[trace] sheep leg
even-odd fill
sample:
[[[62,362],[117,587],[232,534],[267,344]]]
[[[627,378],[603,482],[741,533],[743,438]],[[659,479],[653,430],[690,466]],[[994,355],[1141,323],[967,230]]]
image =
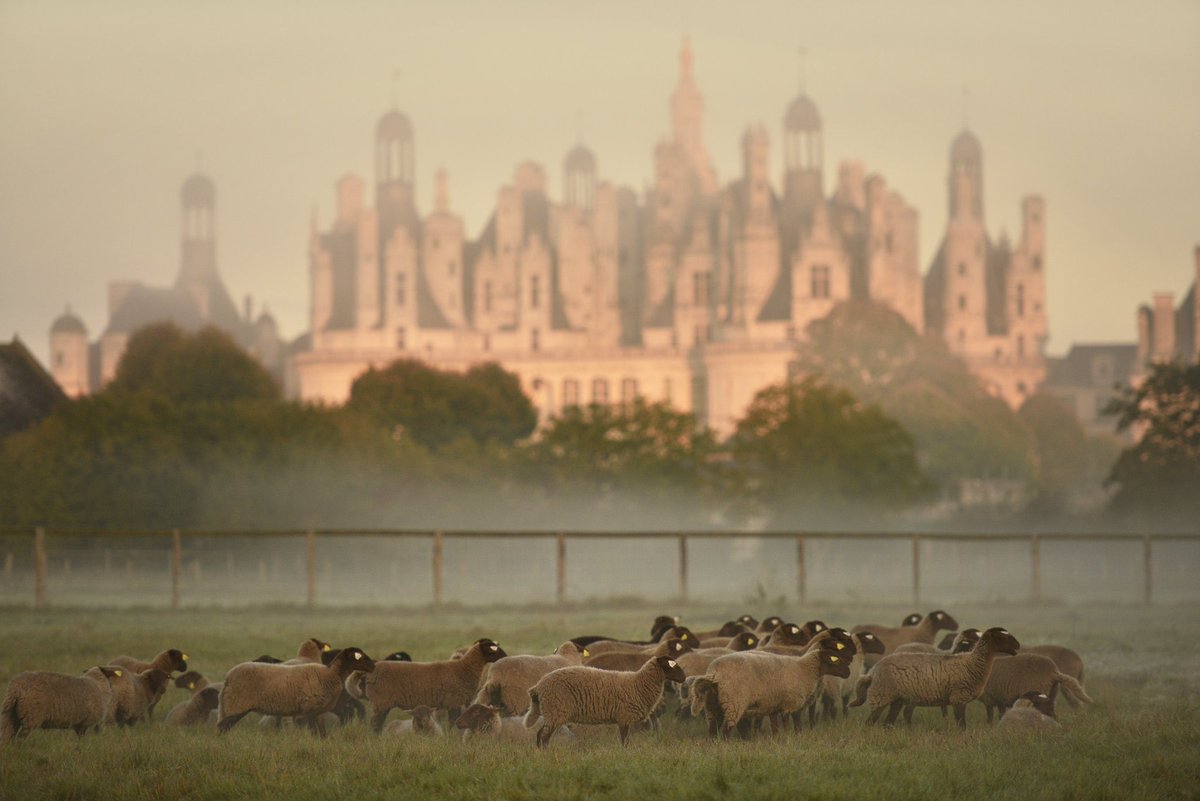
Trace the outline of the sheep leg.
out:
[[[391,707],[384,708],[375,710],[372,717],[372,727],[376,734],[381,733],[386,719],[391,709]]]
[[[780,731],[781,728],[780,713],[776,712],[771,712],[768,718],[771,728],[772,735],[777,735]]]
[[[82,739],[86,733],[89,727],[86,725],[78,725],[73,727],[74,730],[78,737],[78,738]]]
[[[837,708],[834,699],[827,696],[822,696],[822,707],[823,717],[830,720],[835,720],[837,716]]]
[[[902,709],[904,706],[904,702],[900,700],[892,702],[888,709],[888,714],[883,724],[888,727],[893,726]]]
[[[793,732],[795,734],[800,734],[803,727],[801,714],[799,712],[792,714]]]
[[[250,710],[227,716],[218,721],[217,728],[219,734],[223,734],[233,727],[239,721],[248,714]]]
[[[744,742],[750,740],[754,724],[753,720],[749,718],[744,718],[738,723],[737,727],[739,734]]]
[[[548,747],[551,738],[557,728],[557,724],[550,724],[546,723],[540,728],[537,734],[537,747]]]
[[[943,719],[947,718],[948,714],[948,707],[943,703],[940,707]]]
[[[816,704],[809,704],[807,709],[809,729],[815,728],[816,720]]]
[[[955,718],[958,723],[960,729],[965,730],[966,728],[966,704],[955,704],[954,707]]]
[[[872,709],[866,721],[867,725],[871,725],[876,724],[884,711],[884,707],[877,707]]]
[[[842,698],[842,713],[843,717],[848,717],[849,699],[849,695],[844,695]]]
[[[626,724],[619,724],[618,729],[621,746],[626,746],[630,727]]]
[[[990,704],[985,704],[986,712],[986,719],[988,724],[993,724],[993,706]]]
[[[314,715],[310,716],[311,726],[316,733],[322,738],[327,737],[327,730],[324,720],[319,713]]]
[[[903,710],[904,718],[905,722],[907,726],[911,727],[914,710],[914,707],[910,705],[905,705]]]

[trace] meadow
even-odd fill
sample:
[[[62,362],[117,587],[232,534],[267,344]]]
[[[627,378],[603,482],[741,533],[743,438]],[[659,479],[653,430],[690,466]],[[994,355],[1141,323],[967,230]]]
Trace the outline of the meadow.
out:
[[[700,722],[677,723],[668,714],[659,732],[637,732],[626,749],[618,746],[616,733],[545,752],[507,743],[377,737],[362,722],[336,729],[324,741],[301,729],[262,730],[249,718],[221,739],[210,729],[179,730],[162,724],[162,716],[186,694],[172,687],[151,723],[79,739],[67,732],[37,732],[0,750],[0,799],[159,799],[392,798],[533,799],[562,798],[841,798],[1150,799],[1200,798],[1200,606],[1089,605],[1085,606],[959,605],[947,607],[963,626],[1005,625],[1025,643],[1056,642],[1075,648],[1086,659],[1086,688],[1097,704],[1078,710],[1059,702],[1063,732],[1049,738],[987,727],[982,706],[971,704],[965,734],[932,710],[919,710],[913,728],[864,728],[865,710],[797,735],[761,736],[750,742],[710,742]],[[548,652],[569,636],[592,633],[644,637],[655,614],[674,613],[695,629],[714,626],[742,612],[801,621],[816,617],[845,627],[862,622],[896,623],[909,608],[872,606],[647,605],[632,604],[526,608],[360,609],[309,610],[275,607],[233,610],[0,609],[0,683],[25,669],[75,672],[121,653],[147,657],[168,646],[188,651],[193,669],[218,678],[233,664],[266,652],[286,658],[310,635],[381,656],[402,648],[419,660],[443,658],[458,646],[482,636],[495,637],[508,652]]]

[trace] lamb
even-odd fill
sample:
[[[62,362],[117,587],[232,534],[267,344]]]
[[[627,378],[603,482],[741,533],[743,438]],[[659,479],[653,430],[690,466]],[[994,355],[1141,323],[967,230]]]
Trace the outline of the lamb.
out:
[[[358,648],[345,648],[329,666],[319,664],[277,665],[242,663],[229,670],[220,694],[218,732],[224,734],[246,715],[253,711],[266,715],[304,718],[310,727],[322,736],[326,734],[322,713],[331,711],[343,689],[345,678],[354,670],[371,671],[375,662]]]
[[[633,652],[613,652],[603,653],[586,659],[584,664],[588,666],[611,671],[637,671],[647,660],[660,656],[667,656],[677,659],[681,654],[693,650],[691,646],[683,640],[676,638],[671,638],[654,647]]]
[[[1082,684],[1084,671],[1083,661],[1079,654],[1073,650],[1059,645],[1048,644],[1033,646],[1023,649],[1021,653],[1031,653],[1045,656],[1055,662],[1061,672],[1073,678]],[[1067,700],[1071,700],[1069,695]]]
[[[1055,732],[1062,728],[1053,715],[1053,700],[1043,692],[1031,691],[1022,695],[1008,711],[999,720],[1000,727]]]
[[[936,610],[929,613],[915,626],[904,626],[893,628],[878,626],[855,626],[851,632],[870,631],[885,645],[885,653],[890,654],[899,646],[910,642],[933,643],[937,632],[941,630],[954,630],[958,628],[958,622],[943,610]]]
[[[530,707],[524,719],[525,728],[534,728],[540,719],[543,723],[537,733],[536,746],[546,747],[557,729],[566,723],[599,724],[617,724],[621,744],[626,745],[630,726],[649,718],[662,699],[665,681],[682,682],[686,677],[676,661],[668,656],[660,656],[646,662],[637,672],[606,671],[584,666],[560,668],[546,675],[529,691]]]
[[[110,678],[112,693],[110,712],[111,721],[122,727],[132,725],[149,716],[153,709],[166,692],[170,679],[169,673],[157,668],[152,668],[140,674],[124,668],[119,674]]]
[[[168,674],[175,672],[186,672],[188,668],[187,662],[189,658],[187,654],[177,649],[169,649],[161,652],[148,662],[128,656],[118,656],[106,663],[111,666],[122,667],[133,673],[142,673],[151,669],[158,669]]]
[[[499,644],[485,638],[472,646],[461,659],[436,662],[380,662],[366,677],[364,685],[365,695],[373,706],[372,726],[377,733],[381,731],[388,713],[394,708],[412,709],[423,704],[436,709],[456,710],[467,707],[475,696],[485,666],[507,656]]]
[[[111,678],[120,677],[126,673],[126,669],[99,666],[88,669],[80,677],[50,672],[22,672],[13,677],[0,704],[0,747],[18,735],[23,736],[36,729],[73,729],[80,738],[90,729],[98,732],[107,719],[112,699]]]
[[[490,665],[474,700],[474,704],[486,704],[493,705],[512,715],[522,715],[528,709],[529,701],[528,691],[538,680],[551,671],[563,667],[581,665],[584,658],[590,656],[590,649],[577,646],[573,641],[567,641],[558,647],[555,653],[547,656],[533,655],[518,655],[506,656]]]
[[[1080,684],[1072,677],[1060,671],[1057,665],[1050,658],[1037,654],[1023,652],[1014,656],[996,660],[984,689],[977,699],[985,705],[988,723],[993,722],[993,710],[998,709],[1001,715],[1019,698],[1031,691],[1047,693],[1052,699],[1056,685],[1062,688],[1065,696],[1073,702],[1094,703]]]
[[[409,735],[418,735],[434,737],[442,737],[444,733],[442,727],[433,717],[434,710],[428,706],[420,705],[411,710],[411,720],[394,720],[388,723],[384,730],[384,734]]]
[[[966,704],[975,699],[984,691],[997,654],[1016,654],[1020,643],[1006,629],[995,627],[985,631],[977,645],[969,652],[957,654],[902,653],[889,655],[880,660],[871,675],[859,681],[859,696],[850,706],[859,706],[863,701],[863,685],[867,683],[866,698],[871,708],[868,725],[877,723],[887,706],[889,715],[884,725],[892,725],[903,707],[952,705],[960,728],[966,728],[965,712]]]
[[[844,678],[849,675],[849,658],[824,647],[819,647],[800,658],[756,651],[732,654],[714,660],[705,676],[695,679],[692,690],[701,698],[710,716],[710,733],[718,727],[726,739],[736,727],[745,739],[749,735],[749,727],[739,726],[747,716],[770,716],[773,730],[779,731],[779,717],[801,712],[818,697],[822,689],[822,676],[833,674]],[[800,731],[800,719],[797,714],[793,719],[795,731]]]
[[[168,725],[187,726],[192,726],[204,724],[210,722],[218,705],[220,689],[215,686],[207,686],[195,692],[189,699],[179,703],[168,712],[165,721]]]

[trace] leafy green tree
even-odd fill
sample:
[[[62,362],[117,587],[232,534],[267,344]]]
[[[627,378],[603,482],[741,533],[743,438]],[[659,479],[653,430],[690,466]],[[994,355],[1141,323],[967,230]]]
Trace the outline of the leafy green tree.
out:
[[[1138,438],[1135,444],[1121,452],[1108,477],[1109,485],[1115,487],[1111,508],[1120,515],[1140,518],[1147,523],[1163,523],[1196,528],[1200,523],[1200,364],[1161,363],[1153,365],[1148,376],[1138,386],[1125,389],[1109,405],[1106,411],[1118,416],[1118,431],[1133,431]]]
[[[861,403],[849,392],[811,377],[800,381],[773,385],[758,392],[729,443],[732,459],[743,475],[745,492],[777,525],[819,519],[821,515],[865,508],[899,508],[927,498],[933,487],[918,465],[915,442],[899,422],[887,416],[878,405]]]
[[[269,373],[221,330],[209,327],[194,334],[186,333],[170,322],[143,327],[131,336],[114,378],[108,390],[116,395],[150,391],[177,403],[220,402],[255,399],[270,400],[280,398],[280,389]]]
[[[974,375],[937,338],[920,336],[896,311],[878,304],[850,301],[837,305],[829,315],[808,325],[806,342],[799,344],[795,366],[800,375],[821,375],[867,402],[879,404],[886,413],[900,421],[916,441],[923,470],[941,485],[965,478],[1005,478],[1031,480],[1035,477],[1036,445],[1030,427],[1000,399],[989,394]]]
[[[417,360],[398,360],[383,369],[370,369],[354,381],[346,407],[349,412],[360,415],[398,437],[407,436],[431,450],[443,447],[465,435],[478,444],[494,441],[507,445],[531,434],[537,422],[536,410],[521,390],[517,377],[495,364],[478,365],[463,374],[435,369]]]

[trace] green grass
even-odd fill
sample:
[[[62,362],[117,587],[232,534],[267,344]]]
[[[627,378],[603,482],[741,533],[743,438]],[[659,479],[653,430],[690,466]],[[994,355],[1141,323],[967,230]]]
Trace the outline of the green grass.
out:
[[[248,718],[222,739],[210,730],[176,730],[160,723],[165,710],[186,696],[173,688],[160,705],[156,721],[126,731],[112,730],[80,740],[68,732],[39,732],[0,750],[0,799],[451,798],[821,798],[887,798],[1116,799],[1200,798],[1200,617],[1198,608],[973,606],[951,608],[963,626],[1005,625],[1026,643],[1057,641],[1080,650],[1087,665],[1086,687],[1098,704],[1079,711],[1060,703],[1061,736],[1046,738],[988,728],[978,703],[969,708],[969,730],[962,734],[933,710],[919,710],[914,729],[865,729],[863,711],[797,736],[761,737],[749,743],[708,741],[700,725],[666,721],[661,731],[635,733],[628,748],[617,746],[615,729],[608,735],[545,753],[514,744],[379,738],[360,723],[334,730],[326,741],[299,730],[263,731]],[[312,635],[380,655],[403,647],[419,659],[441,658],[459,645],[487,634],[511,652],[550,650],[569,635],[587,633],[640,634],[659,611],[674,611],[695,628],[714,625],[741,611],[782,614],[788,619],[822,618],[833,625],[898,620],[908,608],[831,607],[747,609],[693,606],[672,610],[632,606],[493,610],[185,610],[0,610],[0,682],[31,668],[74,672],[123,652],[143,656],[174,645],[190,653],[193,667],[218,678],[230,665],[265,652],[284,657]]]

